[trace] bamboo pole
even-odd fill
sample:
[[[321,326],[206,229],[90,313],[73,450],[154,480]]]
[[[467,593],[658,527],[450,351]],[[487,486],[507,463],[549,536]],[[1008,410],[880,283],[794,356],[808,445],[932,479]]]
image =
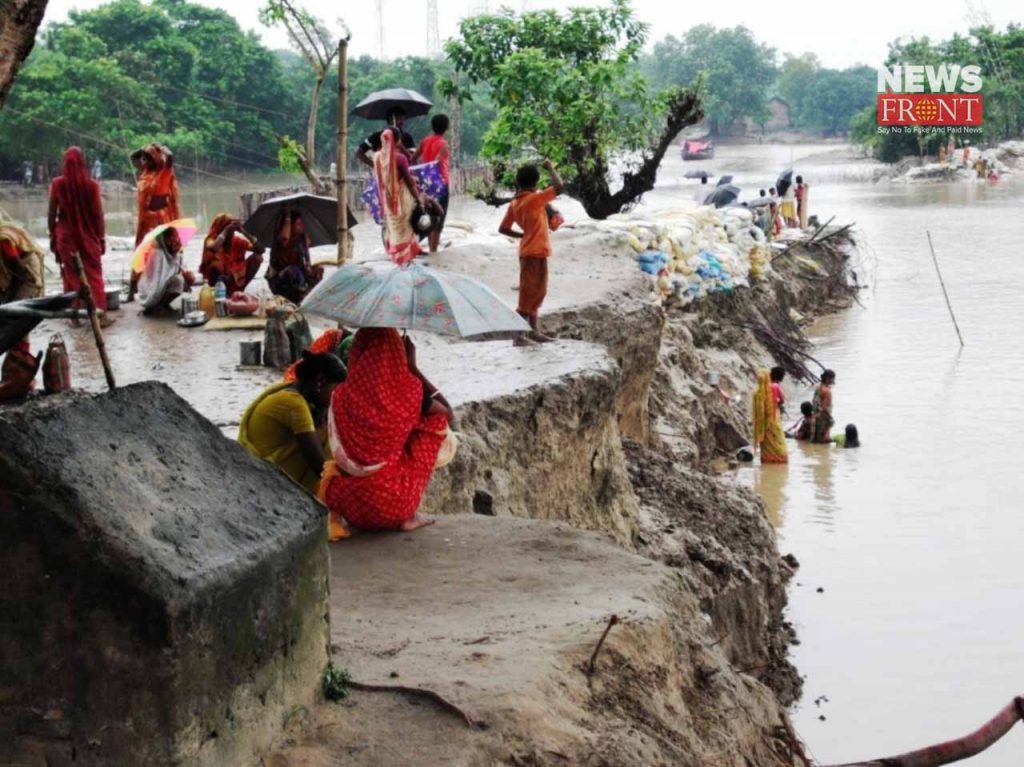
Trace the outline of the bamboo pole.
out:
[[[88,311],[89,318],[96,344],[100,357],[108,387],[111,391],[116,388],[115,381],[106,350],[103,336],[91,287],[87,279],[80,255],[76,252],[73,257],[74,265],[80,284],[79,295],[85,304]]]
[[[339,43],[338,68],[338,121],[337,136],[338,150],[336,188],[338,203],[337,236],[338,240],[337,261],[340,267],[349,260],[348,243],[347,171],[348,99],[347,60],[347,38],[342,38]]]
[[[938,277],[949,313],[958,337],[961,347],[964,347],[964,341],[952,308],[948,294],[939,266],[935,252],[930,232],[926,230],[926,233],[930,248],[933,261]]]

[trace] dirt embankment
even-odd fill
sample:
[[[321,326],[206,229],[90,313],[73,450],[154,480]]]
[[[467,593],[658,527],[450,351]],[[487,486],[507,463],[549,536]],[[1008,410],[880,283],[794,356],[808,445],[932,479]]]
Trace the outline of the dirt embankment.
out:
[[[801,373],[802,321],[852,302],[841,236],[810,247],[798,246],[780,256],[770,277],[753,289],[717,294],[690,308],[654,307],[642,283],[546,315],[546,327],[575,340],[525,352],[500,344],[474,344],[449,354],[436,383],[459,381],[469,394],[456,403],[463,441],[456,463],[436,475],[424,504],[443,516],[435,527],[412,536],[361,536],[332,549],[332,634],[334,662],[373,687],[354,690],[346,704],[319,707],[312,736],[295,737],[269,758],[267,765],[529,765],[584,764],[632,767],[655,765],[753,764],[770,767],[799,764],[783,705],[799,697],[800,679],[786,658],[792,632],[782,619],[791,567],[783,561],[759,499],[712,468],[749,439],[747,408],[755,370],[777,358]],[[583,670],[612,613],[623,621],[611,631],[593,676]],[[409,688],[434,691],[455,710]],[[458,709],[485,728],[466,728]],[[711,386],[708,373],[718,373],[720,386]]]

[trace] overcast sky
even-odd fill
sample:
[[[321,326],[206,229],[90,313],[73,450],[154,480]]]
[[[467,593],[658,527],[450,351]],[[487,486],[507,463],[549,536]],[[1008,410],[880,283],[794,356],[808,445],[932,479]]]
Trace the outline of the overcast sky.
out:
[[[812,50],[826,66],[841,68],[860,63],[876,66],[884,62],[888,42],[898,37],[926,35],[943,39],[969,28],[970,9],[988,15],[998,28],[1024,19],[1019,0],[972,0],[940,0],[925,7],[903,0],[859,0],[855,2],[771,2],[767,0],[731,0],[727,2],[688,2],[684,4],[671,0],[633,0],[637,16],[651,25],[651,40],[680,33],[690,26],[706,22],[720,27],[744,24],[754,32],[756,38],[781,52],[801,53]],[[384,36],[384,57],[426,54],[428,0],[362,0],[358,2],[331,0],[305,0],[306,8],[331,23],[342,14],[352,33],[350,55],[380,55],[378,5],[382,5],[385,16],[401,18],[386,25]],[[460,18],[505,4],[514,9],[580,6],[602,4],[595,0],[509,0],[504,3],[481,0],[436,0],[441,40],[454,35]],[[261,0],[197,0],[203,4],[228,10],[244,28],[257,30],[269,46],[285,48],[286,42],[280,33],[264,30],[257,19]],[[103,0],[49,0],[47,20],[64,19],[70,9],[100,6]]]

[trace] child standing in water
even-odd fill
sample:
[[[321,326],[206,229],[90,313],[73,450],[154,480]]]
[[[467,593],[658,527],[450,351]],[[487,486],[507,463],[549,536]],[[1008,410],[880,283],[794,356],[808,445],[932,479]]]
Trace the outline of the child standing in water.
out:
[[[792,429],[787,434],[787,436],[798,440],[809,440],[812,438],[814,426],[813,407],[811,401],[803,401],[800,407],[802,417]]]
[[[530,333],[517,338],[514,343],[518,346],[555,340],[540,330],[539,321],[539,311],[547,292],[548,276],[548,259],[551,255],[550,234],[551,227],[547,207],[564,189],[563,182],[550,160],[544,159],[543,166],[551,178],[551,186],[539,191],[537,186],[541,177],[537,168],[534,164],[523,165],[516,174],[516,195],[511,203],[499,228],[500,233],[520,240],[519,247],[520,274],[518,307],[517,311],[529,324],[532,329]],[[512,229],[513,225],[519,226],[519,231]]]

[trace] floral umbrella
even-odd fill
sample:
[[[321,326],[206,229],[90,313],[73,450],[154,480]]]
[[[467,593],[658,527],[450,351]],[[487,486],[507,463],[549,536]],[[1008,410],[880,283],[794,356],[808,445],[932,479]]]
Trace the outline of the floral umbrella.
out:
[[[154,249],[157,237],[172,228],[176,230],[183,249],[198,230],[195,221],[189,218],[184,218],[165,224],[159,225],[146,234],[133,254],[130,264],[133,272],[140,273],[144,272],[147,260]]]
[[[530,328],[524,320],[492,291],[480,282],[464,275],[434,269],[414,263],[401,266],[382,261],[345,265],[327,277],[306,297],[301,306],[303,310],[329,317],[350,327],[386,327],[465,337],[496,333],[528,332]]]

